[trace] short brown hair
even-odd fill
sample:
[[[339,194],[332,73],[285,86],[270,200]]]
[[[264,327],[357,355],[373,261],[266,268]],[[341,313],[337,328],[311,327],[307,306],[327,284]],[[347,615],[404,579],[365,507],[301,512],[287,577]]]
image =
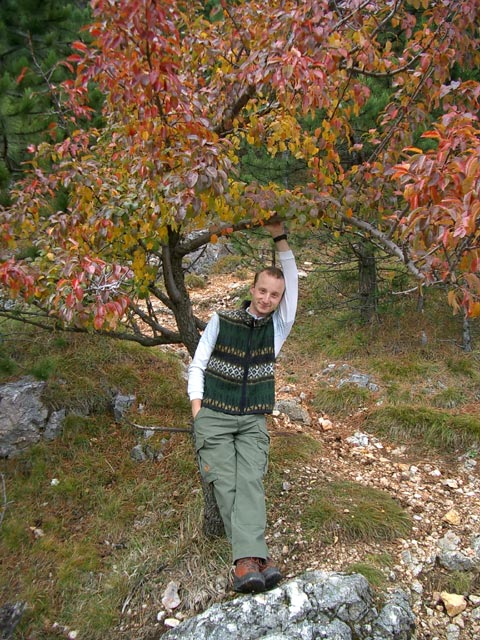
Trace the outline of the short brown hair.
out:
[[[284,276],[283,271],[279,268],[275,266],[271,266],[260,270],[255,275],[253,283],[253,286],[255,286],[258,280],[259,276],[263,273],[265,273],[278,279],[285,280]]]

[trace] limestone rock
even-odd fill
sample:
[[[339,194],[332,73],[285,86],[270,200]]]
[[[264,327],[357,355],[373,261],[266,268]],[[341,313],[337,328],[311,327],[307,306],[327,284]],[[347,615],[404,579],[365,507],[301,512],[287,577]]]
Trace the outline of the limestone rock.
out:
[[[275,404],[275,409],[282,413],[285,413],[292,421],[297,422],[301,422],[307,425],[311,425],[311,419],[307,411],[297,402],[293,400],[280,400]]]
[[[438,563],[444,568],[451,571],[468,571],[476,568],[480,562],[480,558],[475,553],[474,549],[469,549],[470,553],[466,553],[460,549],[461,538],[451,531],[448,531],[443,538],[438,541],[438,546],[439,550],[437,555]]]
[[[441,599],[444,604],[447,614],[452,618],[463,612],[467,607],[467,603],[465,597],[462,595],[449,593],[447,592],[442,592],[440,595]]]
[[[113,410],[115,421],[118,423],[122,422],[124,416],[130,407],[132,406],[136,399],[136,395],[124,395],[119,393],[114,397],[113,404]]]
[[[411,640],[415,628],[413,614],[406,595],[400,591],[385,596],[385,605],[379,614],[375,608],[372,591],[366,579],[360,575],[311,571],[266,593],[238,597],[230,601],[216,604],[199,615],[184,622],[175,629],[164,634],[165,640],[256,640],[260,638],[267,640],[309,640],[313,638],[329,640]]]
[[[17,455],[23,450],[40,441],[48,418],[48,411],[40,398],[46,382],[36,380],[30,377],[25,377],[20,380],[0,386],[0,457],[13,457]]]
[[[443,520],[448,523],[455,526],[459,525],[461,522],[461,517],[459,513],[455,509],[451,509],[444,515]]]
[[[7,603],[0,607],[0,640],[10,640],[13,636],[14,631],[26,608],[26,603],[22,602],[17,602],[13,603]]]
[[[172,581],[168,583],[162,598],[162,603],[165,608],[169,610],[173,610],[179,606],[181,602],[178,592],[179,586],[176,582]]]

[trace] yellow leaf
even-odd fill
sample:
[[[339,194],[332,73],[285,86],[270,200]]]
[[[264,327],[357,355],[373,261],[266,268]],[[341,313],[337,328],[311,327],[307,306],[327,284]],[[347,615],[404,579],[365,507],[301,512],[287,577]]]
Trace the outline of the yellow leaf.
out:
[[[448,301],[449,305],[453,307],[453,313],[455,314],[459,311],[459,306],[456,299],[456,294],[455,290],[450,290],[448,293]]]
[[[145,129],[142,133],[142,138],[145,142],[146,141],[149,139],[149,132],[146,130]]]
[[[480,315],[480,302],[475,302],[471,307],[469,315],[472,317],[479,317]]]
[[[218,236],[216,234],[212,234],[210,237],[210,242],[215,244],[216,243],[218,242]]]

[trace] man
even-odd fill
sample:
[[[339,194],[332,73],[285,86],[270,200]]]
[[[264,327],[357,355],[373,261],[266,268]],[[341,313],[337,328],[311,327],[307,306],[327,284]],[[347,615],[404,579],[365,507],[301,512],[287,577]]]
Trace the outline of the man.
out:
[[[239,310],[215,313],[205,329],[189,369],[188,388],[194,422],[195,445],[201,474],[207,483],[213,483],[214,493],[224,525],[226,534],[231,543],[234,566],[233,589],[239,592],[259,592],[274,587],[283,577],[269,556],[265,540],[266,512],[263,479],[268,466],[269,439],[265,415],[272,412],[274,405],[274,368],[275,360],[294,323],[298,294],[298,275],[294,255],[290,249],[282,221],[275,216],[265,225],[274,240],[282,268],[268,267],[258,272],[250,289],[251,299]]]

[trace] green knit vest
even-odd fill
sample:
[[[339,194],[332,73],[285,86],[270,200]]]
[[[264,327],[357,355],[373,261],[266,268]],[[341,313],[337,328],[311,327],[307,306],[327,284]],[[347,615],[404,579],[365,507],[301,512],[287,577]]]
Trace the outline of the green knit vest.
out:
[[[272,413],[275,401],[274,378],[275,355],[274,348],[274,329],[272,316],[256,320],[242,308],[241,310],[219,313],[219,332],[215,346],[205,371],[204,395],[201,406],[233,415]]]

